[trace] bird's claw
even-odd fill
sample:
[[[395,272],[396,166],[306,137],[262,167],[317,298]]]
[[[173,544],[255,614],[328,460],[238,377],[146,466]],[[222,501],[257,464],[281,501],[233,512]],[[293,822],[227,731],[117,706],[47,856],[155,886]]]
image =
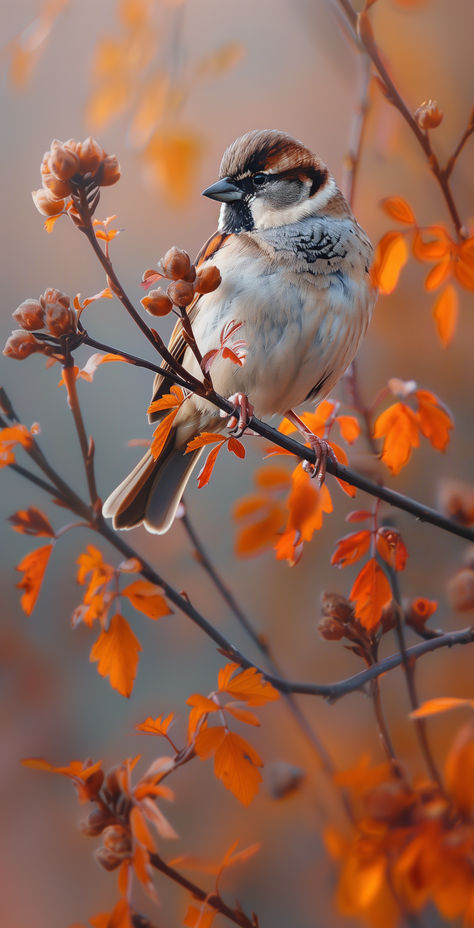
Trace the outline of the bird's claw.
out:
[[[330,445],[326,440],[314,435],[305,434],[305,439],[310,445],[315,454],[315,463],[305,460],[302,462],[302,466],[305,471],[312,479],[316,479],[318,487],[321,488],[325,480],[327,464],[328,460],[337,463],[336,457]]]
[[[235,405],[235,411],[230,417],[227,426],[231,435],[237,438],[241,437],[246,430],[249,422],[254,413],[254,407],[250,402],[247,395],[242,393],[236,393],[229,397],[229,401]]]

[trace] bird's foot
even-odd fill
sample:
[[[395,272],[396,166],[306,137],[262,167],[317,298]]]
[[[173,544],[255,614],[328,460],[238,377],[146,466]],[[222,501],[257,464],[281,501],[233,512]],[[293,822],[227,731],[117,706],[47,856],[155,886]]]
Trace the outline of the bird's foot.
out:
[[[310,445],[315,454],[315,459],[314,463],[303,459],[302,466],[305,472],[309,474],[311,478],[316,480],[319,487],[323,485],[325,479],[328,460],[337,464],[337,459],[328,441],[314,434],[299,417],[292,410],[288,410],[285,415],[297,428],[306,443]]]
[[[235,393],[228,398],[231,403],[235,405],[234,414],[231,415],[227,424],[227,427],[233,437],[241,437],[248,427],[249,422],[254,413],[254,408],[246,394],[240,393]]]

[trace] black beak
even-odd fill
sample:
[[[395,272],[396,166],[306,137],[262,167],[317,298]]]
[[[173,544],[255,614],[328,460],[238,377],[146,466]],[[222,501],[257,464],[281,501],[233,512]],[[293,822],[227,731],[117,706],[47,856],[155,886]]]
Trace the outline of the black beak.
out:
[[[244,194],[241,188],[236,185],[230,178],[227,177],[220,180],[211,186],[204,190],[202,195],[225,203],[239,200],[243,198]]]

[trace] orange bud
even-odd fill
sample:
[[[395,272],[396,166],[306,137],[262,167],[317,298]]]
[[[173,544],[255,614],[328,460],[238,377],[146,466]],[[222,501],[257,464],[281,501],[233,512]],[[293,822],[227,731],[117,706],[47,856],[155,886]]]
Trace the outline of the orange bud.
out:
[[[27,299],[21,303],[12,315],[14,319],[22,329],[29,331],[40,329],[44,326],[44,310],[39,301],[32,299]]]
[[[77,152],[79,156],[80,172],[83,174],[89,173],[94,174],[105,157],[105,152],[96,140],[90,136],[81,143],[76,143],[77,147]]]
[[[63,199],[71,194],[72,190],[69,180],[63,180],[50,173],[43,175],[43,186],[51,195],[57,199]]]
[[[47,288],[39,301],[45,310],[48,304],[58,302],[66,308],[68,308],[70,304],[70,299],[67,295],[55,288]]]
[[[119,162],[116,156],[112,155],[113,156],[107,156],[102,162],[98,170],[97,182],[98,182],[100,186],[109,186],[115,184],[120,178],[120,167]]]
[[[423,632],[426,623],[431,616],[437,609],[437,601],[432,601],[422,597],[417,597],[410,602],[405,608],[405,619],[406,623],[417,631]]]
[[[175,280],[169,284],[167,292],[170,299],[174,304],[183,308],[189,305],[192,301],[194,297],[194,288],[193,284],[180,279],[181,280]]]
[[[189,272],[191,268],[191,263],[190,258],[186,251],[180,249],[174,246],[167,251],[161,262],[165,276],[174,280],[179,280],[184,278]]]
[[[103,832],[103,842],[105,847],[117,855],[127,856],[131,850],[131,837],[128,829],[121,825],[116,824],[107,826]]]
[[[431,99],[423,102],[416,110],[414,116],[419,127],[424,130],[436,128],[442,122],[443,114],[438,105],[437,101]]]
[[[451,605],[456,611],[463,612],[474,608],[474,571],[468,567],[464,567],[456,573],[449,583],[448,588],[448,597]]]
[[[162,290],[151,290],[148,295],[142,298],[141,302],[145,309],[153,316],[166,316],[172,309],[173,305],[169,297]]]
[[[122,863],[122,858],[118,857],[105,847],[100,847],[95,852],[95,856],[97,861],[101,867],[108,871],[112,871],[118,867]]]
[[[48,217],[58,215],[64,210],[65,200],[52,197],[48,191],[42,188],[37,190],[32,192],[32,197],[37,210],[43,215]]]
[[[4,355],[16,360],[23,360],[33,353],[44,351],[44,346],[32,333],[21,330],[14,330],[8,339],[3,350]]]
[[[77,154],[66,148],[60,143],[53,142],[50,159],[50,170],[53,175],[60,180],[65,181],[69,180],[79,170],[79,159]]]
[[[198,272],[195,285],[196,292],[203,294],[214,291],[221,284],[221,275],[219,269],[215,266],[210,266]]]

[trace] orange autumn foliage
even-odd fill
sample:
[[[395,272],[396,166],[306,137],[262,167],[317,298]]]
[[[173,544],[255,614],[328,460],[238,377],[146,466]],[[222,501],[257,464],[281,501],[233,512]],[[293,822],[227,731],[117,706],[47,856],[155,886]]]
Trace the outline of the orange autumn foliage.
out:
[[[420,433],[428,439],[435,449],[444,451],[449,441],[449,432],[454,426],[449,414],[442,406],[438,398],[430,391],[414,389],[408,395],[413,397],[417,407],[414,411],[407,403],[401,402],[394,403],[378,416],[374,424],[373,438],[384,438],[381,459],[395,475],[409,462],[413,448],[419,447]]]
[[[18,582],[17,587],[23,591],[21,598],[21,605],[24,611],[27,615],[31,615],[36,603],[47,566],[54,546],[51,544],[36,549],[25,556],[17,566],[16,570],[23,573],[22,579]]]
[[[107,629],[102,631],[99,637],[92,647],[90,654],[90,662],[98,662],[98,671],[100,675],[109,677],[111,686],[124,696],[129,697],[132,691],[138,663],[138,654],[142,650],[141,645],[123,616],[117,612],[112,618]]]

